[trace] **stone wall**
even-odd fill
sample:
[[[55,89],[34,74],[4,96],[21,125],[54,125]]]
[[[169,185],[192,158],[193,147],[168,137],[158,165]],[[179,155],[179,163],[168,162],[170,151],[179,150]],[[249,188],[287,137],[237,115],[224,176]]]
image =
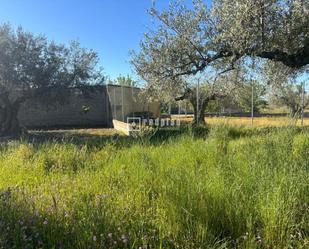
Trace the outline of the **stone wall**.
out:
[[[67,89],[61,89],[61,93],[65,100],[60,102],[52,101],[43,101],[44,97],[29,100],[24,103],[21,108],[18,115],[21,125],[30,128],[47,128],[70,127],[113,127],[112,119],[122,120],[133,112],[151,111],[156,117],[160,112],[160,107],[159,103],[154,103],[148,104],[140,102],[138,95],[141,90],[139,88],[123,87],[112,85],[107,86],[98,86],[90,87],[86,92],[77,88]],[[56,93],[51,92],[51,96]]]

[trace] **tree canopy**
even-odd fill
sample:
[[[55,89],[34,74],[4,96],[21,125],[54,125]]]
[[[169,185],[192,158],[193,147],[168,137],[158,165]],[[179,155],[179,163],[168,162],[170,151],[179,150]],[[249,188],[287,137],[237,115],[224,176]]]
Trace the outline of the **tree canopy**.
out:
[[[283,84],[277,85],[273,88],[270,97],[270,102],[273,104],[287,107],[290,111],[290,116],[293,118],[299,118],[303,109],[303,108],[307,108],[309,105],[309,97],[304,91],[303,86],[304,88],[304,83],[299,84],[295,84],[287,82],[283,82]]]
[[[137,81],[133,79],[130,75],[124,76],[120,75],[113,81],[111,81],[111,83],[115,83],[115,84],[123,86],[136,87],[137,85]]]
[[[214,0],[210,8],[201,0],[195,0],[192,7],[185,6],[182,1],[173,1],[169,8],[160,12],[154,6],[149,12],[157,21],[152,29],[145,34],[138,53],[133,53],[132,63],[140,77],[147,82],[147,88],[152,92],[168,92],[173,94],[177,92],[192,92],[192,76],[201,75],[220,77],[223,73],[230,77],[224,76],[227,82],[235,81],[231,70],[241,71],[242,64],[251,57],[271,60],[275,65],[282,64],[294,71],[303,70],[309,63],[309,24],[308,1],[294,0]],[[209,95],[205,98],[199,101],[206,104]],[[209,96],[213,99],[221,96],[217,94]],[[260,60],[260,64],[265,64],[265,60]],[[190,102],[195,105],[194,101]]]
[[[14,30],[8,25],[2,25],[0,28],[0,114],[0,136],[13,134],[19,132],[19,126],[17,116],[20,104],[29,98],[46,93],[48,88],[71,87],[78,87],[87,85],[100,84],[104,83],[104,77],[101,70],[98,67],[98,56],[96,52],[81,47],[78,42],[72,42],[67,46],[50,41],[45,37],[41,35],[35,35],[20,28]]]
[[[211,10],[216,27],[215,43],[232,52],[237,56],[241,56],[246,55],[255,56],[280,62],[289,67],[299,69],[309,64],[309,2],[306,0],[215,0],[213,9]]]
[[[151,68],[153,77],[175,77],[183,75],[191,75],[205,70],[210,64],[228,57],[231,63],[245,56],[255,56],[281,62],[290,68],[301,68],[309,64],[309,1],[300,0],[214,0],[211,8],[207,7],[202,0],[195,0],[192,8],[186,7],[181,1],[173,2],[168,10],[160,12],[154,8],[149,11],[159,22],[155,29],[145,34],[144,38],[141,43],[141,52],[132,60],[138,72],[144,77],[148,76],[147,73]]]

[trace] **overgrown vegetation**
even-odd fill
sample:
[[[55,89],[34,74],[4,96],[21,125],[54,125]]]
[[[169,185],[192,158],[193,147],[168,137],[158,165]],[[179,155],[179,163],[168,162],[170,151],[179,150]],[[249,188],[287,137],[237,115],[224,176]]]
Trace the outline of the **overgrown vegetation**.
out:
[[[0,248],[306,248],[309,244],[309,164],[308,160],[309,142],[309,131],[294,127],[272,128],[240,128],[224,126],[177,131],[171,136],[162,132],[150,137],[134,140],[116,136],[106,143],[106,139],[87,140],[80,142],[72,140],[30,142],[26,140],[11,142],[0,147]]]

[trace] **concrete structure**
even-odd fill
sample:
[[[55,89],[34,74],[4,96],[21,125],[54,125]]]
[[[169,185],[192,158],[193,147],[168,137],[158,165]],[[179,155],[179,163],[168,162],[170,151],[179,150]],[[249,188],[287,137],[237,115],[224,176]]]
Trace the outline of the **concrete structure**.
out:
[[[143,100],[142,96],[140,96],[141,90],[140,88],[123,86],[113,85],[107,85],[107,89],[110,101],[113,119],[125,122],[127,121],[127,117],[134,116],[135,112],[138,116],[138,113],[147,112],[152,113],[157,118],[160,114],[160,103],[149,103]]]
[[[129,125],[127,123],[120,121],[114,119],[113,122],[113,126],[115,130],[119,131],[128,136],[132,135],[130,133]]]
[[[61,102],[47,103],[42,101],[42,98],[32,99],[25,102],[22,106],[18,115],[21,125],[30,128],[46,128],[69,127],[113,127],[113,119],[125,121],[128,116],[135,113],[149,111],[157,117],[160,113],[160,107],[159,103],[144,103],[140,101],[139,94],[142,90],[138,88],[124,87],[114,85],[98,86],[88,87],[86,92],[77,88],[65,89],[61,89],[61,94],[66,98]],[[51,95],[56,95],[56,92],[51,92]]]

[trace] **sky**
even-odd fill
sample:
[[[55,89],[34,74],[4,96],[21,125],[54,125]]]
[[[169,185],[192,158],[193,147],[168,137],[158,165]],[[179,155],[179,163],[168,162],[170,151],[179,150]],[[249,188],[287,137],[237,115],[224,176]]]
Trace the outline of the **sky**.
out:
[[[25,30],[38,34],[44,34],[51,40],[61,43],[68,43],[73,40],[78,40],[83,47],[90,48],[98,52],[100,59],[100,66],[102,66],[106,75],[113,79],[120,75],[125,75],[129,74],[138,79],[129,62],[129,50],[139,51],[139,43],[147,29],[152,26],[153,18],[146,12],[152,5],[153,0],[0,0],[0,23],[10,23],[13,27],[22,26]],[[170,0],[155,0],[157,9],[167,8]],[[193,0],[184,0],[189,5]],[[211,0],[204,0],[207,4],[211,4]]]
[[[152,17],[146,12],[152,5],[152,0],[46,0],[0,0],[0,23],[10,23],[13,27],[22,26],[25,30],[38,34],[44,34],[51,40],[61,43],[67,43],[73,40],[78,40],[83,47],[90,48],[98,52],[100,57],[100,63],[103,67],[105,73],[113,79],[120,75],[135,75],[129,62],[129,50],[138,50],[139,43],[142,38],[144,33],[152,25]],[[167,8],[169,0],[156,0],[156,5],[158,9]]]

